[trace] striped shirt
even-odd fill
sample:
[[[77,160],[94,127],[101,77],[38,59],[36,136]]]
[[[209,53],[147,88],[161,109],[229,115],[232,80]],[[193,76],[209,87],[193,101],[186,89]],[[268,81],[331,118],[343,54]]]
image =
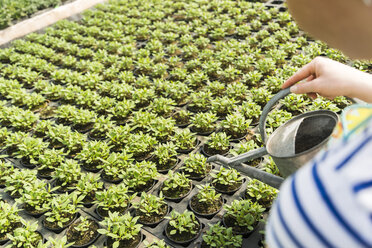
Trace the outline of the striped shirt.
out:
[[[286,180],[282,186],[278,197],[272,208],[266,229],[266,238],[269,248],[284,247],[309,247],[313,248],[328,247],[343,247],[347,248],[372,247],[372,124],[370,120],[365,129],[348,140],[337,140],[328,150],[320,152],[314,159]]]

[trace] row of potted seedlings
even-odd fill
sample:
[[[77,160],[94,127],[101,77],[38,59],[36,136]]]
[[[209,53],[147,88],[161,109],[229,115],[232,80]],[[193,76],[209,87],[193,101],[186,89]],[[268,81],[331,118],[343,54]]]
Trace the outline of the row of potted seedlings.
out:
[[[74,221],[80,206],[84,201],[85,198],[89,198],[89,194],[80,193],[62,194],[53,198],[51,194],[59,188],[53,188],[42,181],[36,179],[36,172],[25,170],[14,172],[9,176],[5,176],[6,191],[10,191],[11,196],[16,197],[16,201],[20,203],[27,213],[34,216],[39,216],[45,212],[45,218],[42,224],[48,229],[57,232],[59,232]],[[169,211],[167,204],[163,199],[172,200],[179,200],[186,196],[191,190],[191,181],[182,173],[174,173],[170,172],[168,179],[164,181],[159,197],[143,193],[138,203],[134,205],[136,209],[135,214],[138,218],[134,222],[138,219],[140,223],[151,226],[160,222]],[[115,214],[125,213],[133,199],[134,195],[129,195],[128,187],[122,184],[112,186],[106,190],[96,192],[95,197],[98,205],[97,210],[105,219],[104,223],[108,221],[107,218],[116,218]],[[216,193],[214,189],[208,184],[202,186],[198,186],[199,192],[192,197],[189,204],[192,211],[201,216],[215,215],[221,208],[223,203],[221,194]],[[233,170],[226,170],[221,166],[221,170],[212,177],[216,178],[211,182],[218,189],[224,188],[222,192],[237,190],[241,184],[242,178]],[[247,196],[251,197],[265,197],[266,204],[270,204],[273,198],[272,190],[267,190],[270,194],[259,194],[265,192],[265,190],[257,189],[259,182],[254,182],[254,191],[250,185],[247,189]],[[185,216],[178,218],[196,218],[190,211]],[[172,239],[173,232],[169,232],[168,237],[177,244],[178,237]],[[256,223],[259,218],[263,208],[261,207],[257,214],[255,221]],[[102,183],[96,183],[95,190],[102,188]],[[181,215],[174,211],[171,218]],[[225,206],[228,216],[230,212],[229,207]],[[183,228],[181,227],[179,235],[183,236]],[[22,186],[19,185],[19,179],[23,178]],[[11,167],[11,165],[4,163],[4,167]],[[181,244],[185,241],[189,241],[192,239],[181,240]],[[93,240],[97,235],[91,235]],[[192,234],[196,234],[200,232],[199,227],[197,232]],[[242,210],[235,210],[237,214]],[[234,179],[236,183],[230,184]],[[85,183],[80,183],[88,188]],[[10,225],[7,230],[15,225]],[[249,232],[254,227],[249,227]],[[252,207],[246,210],[252,211]],[[80,222],[88,221],[81,219]],[[168,225],[172,225],[170,220]],[[78,227],[75,231],[79,231]],[[102,230],[102,233],[107,232]],[[87,230],[83,228],[80,230]]]

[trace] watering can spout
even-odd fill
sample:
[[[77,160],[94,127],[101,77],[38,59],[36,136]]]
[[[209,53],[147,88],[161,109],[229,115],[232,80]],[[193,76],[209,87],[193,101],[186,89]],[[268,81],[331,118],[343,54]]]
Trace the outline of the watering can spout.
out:
[[[230,161],[230,159],[221,155],[216,155],[209,157],[207,160],[208,163],[214,162],[226,165],[228,165]]]
[[[217,162],[224,165],[231,166],[243,163],[244,162],[250,161],[257,158],[261,157],[267,154],[267,151],[265,147],[262,147],[234,157],[230,158],[225,157],[220,155],[216,155],[212,156],[207,159],[207,162]]]
[[[243,163],[263,156],[267,154],[266,148],[262,148],[256,149],[246,153],[239,155],[235,157],[229,158],[219,155],[212,156],[207,159],[207,162],[214,162],[219,163],[226,166],[230,166],[234,168],[249,177],[257,179],[275,188],[279,188],[284,179],[280,177],[274,175],[260,170],[256,168],[242,164]]]

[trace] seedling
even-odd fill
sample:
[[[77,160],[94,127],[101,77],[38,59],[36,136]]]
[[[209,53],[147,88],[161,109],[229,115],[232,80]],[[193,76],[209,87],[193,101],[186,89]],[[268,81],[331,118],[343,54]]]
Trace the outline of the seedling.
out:
[[[184,164],[182,168],[186,173],[187,175],[195,178],[204,177],[208,174],[211,169],[211,166],[207,161],[206,157],[198,153],[192,153],[185,159]]]
[[[176,164],[177,160],[177,147],[174,143],[170,142],[171,143],[160,144],[156,147],[153,153],[155,162],[156,162],[157,168],[159,170],[166,170],[170,168]]]
[[[212,132],[216,127],[215,121],[216,122],[218,118],[217,117],[214,113],[210,113],[208,112],[206,113],[200,113],[194,114],[196,115],[192,117],[192,129],[199,133],[205,133]]]
[[[142,191],[141,198],[139,202],[140,203],[135,204],[136,211],[136,215],[140,217],[139,219],[142,223],[149,224],[155,223],[161,221],[167,213],[168,207],[167,203],[166,203],[162,194],[161,192],[158,197],[154,195],[143,192]]]
[[[156,116],[154,113],[142,111],[137,111],[139,112],[134,112],[131,120],[131,124],[134,130],[138,131],[142,131],[144,132],[148,131],[150,126],[152,122],[156,117]]]
[[[226,117],[226,120],[222,121],[220,125],[224,131],[225,132],[234,139],[240,138],[245,136],[250,128],[250,126],[251,120],[246,120],[244,116],[238,113],[239,114],[231,114]]]
[[[122,247],[136,247],[141,240],[141,230],[142,224],[136,224],[139,217],[132,217],[129,212],[120,216],[118,212],[109,212],[108,217],[105,218],[100,224],[106,228],[104,229],[98,229],[98,232],[109,237],[108,242],[108,246],[112,246],[113,248]],[[128,246],[132,244],[134,246]]]
[[[128,186],[131,191],[138,192],[147,191],[152,185],[153,184],[155,179],[158,175],[157,168],[156,170],[156,166],[153,162],[147,161],[141,161],[143,162],[138,162],[130,164],[129,164],[124,173],[119,176],[123,179],[124,184]]]
[[[174,134],[176,128],[175,124],[175,120],[171,118],[158,117],[151,121],[151,123],[150,130],[155,138],[160,142],[164,142],[171,141]]]
[[[249,181],[247,185],[246,194],[247,198],[252,199],[252,201],[256,201],[257,202],[266,209],[270,207],[278,192],[279,191],[274,188],[270,187],[270,186],[259,181],[255,179]]]
[[[178,211],[173,210],[171,213],[171,217],[165,217],[170,220],[169,221],[167,228],[166,226],[166,231],[171,238],[177,241],[184,241],[189,240],[195,237],[198,233],[200,229],[200,222],[198,221],[193,213],[187,210],[186,210],[182,213],[176,212]]]
[[[90,219],[86,216],[85,217],[81,216],[79,219],[70,226],[66,233],[67,239],[70,242],[74,242],[74,245],[83,245],[88,243],[96,237],[97,237],[98,233],[98,224],[94,220]]]
[[[169,171],[168,173],[168,177],[163,183],[161,190],[166,198],[180,198],[185,196],[191,189],[191,180],[187,178],[185,174],[177,172]]]
[[[229,191],[234,191],[238,189],[242,184],[243,177],[241,176],[239,172],[232,168],[226,169],[227,168],[221,166],[219,171],[215,170],[212,171],[215,172],[211,174],[212,179],[213,177],[212,184],[217,190],[222,191],[228,192]]]
[[[80,179],[76,185],[76,190],[80,196],[83,196],[82,203],[87,204],[89,204],[96,200],[96,192],[103,189],[103,182],[99,182],[99,176],[96,176],[90,173],[87,173]]]
[[[28,165],[32,164],[34,165],[38,163],[38,159],[41,154],[42,154],[43,150],[47,148],[48,147],[48,143],[44,143],[42,139],[40,138],[25,137],[21,143],[17,145],[17,151],[12,154],[13,156],[17,158],[21,158],[24,163]]]
[[[83,176],[84,176],[81,171],[80,166],[76,160],[68,159],[67,159],[63,162],[56,168],[52,178],[55,179],[55,184],[62,187],[59,189],[62,191],[66,191],[75,188],[76,185]]]
[[[38,222],[31,223],[23,220],[21,220],[22,224],[22,227],[20,227],[16,228],[12,234],[8,234],[8,238],[11,240],[12,244],[7,246],[8,247],[43,247],[47,248],[47,245],[43,245],[43,239],[42,235],[38,232],[37,233],[38,226]]]
[[[238,248],[242,247],[242,237],[243,236],[234,234],[232,229],[231,227],[227,228],[223,226],[219,225],[221,224],[219,223],[213,225],[209,224],[209,229],[203,236],[203,243],[204,243],[210,247],[219,247],[234,248]]]
[[[18,203],[24,204],[23,207],[28,213],[37,215],[43,213],[48,209],[48,203],[53,197],[52,193],[58,188],[52,188],[50,184],[40,180],[36,180],[33,184],[25,185],[24,192],[22,196],[15,201]]]
[[[114,124],[111,120],[111,116],[105,117],[106,116],[102,116],[98,118],[97,118],[94,123],[93,128],[89,135],[92,139],[102,139],[106,138],[107,133],[114,128]]]
[[[50,228],[56,229],[63,228],[71,222],[75,217],[78,211],[80,204],[82,200],[82,196],[78,197],[75,193],[70,194],[66,193],[54,197],[48,204],[48,211],[49,212],[45,213],[46,218],[44,222],[44,225]]]
[[[225,132],[218,132],[216,133],[212,133],[205,145],[204,148],[204,152],[208,154],[209,155],[219,154],[223,154],[227,152],[230,148],[230,140],[229,142],[230,136],[227,136]]]
[[[210,107],[211,92],[207,91],[198,91],[200,92],[195,92],[190,94],[190,102],[188,106],[188,109],[193,112],[202,112],[207,111]]]
[[[110,146],[105,142],[101,141],[92,141],[90,142],[86,142],[83,147],[82,151],[76,157],[82,161],[85,168],[89,170],[97,170],[98,166],[102,163],[102,159],[106,159],[109,155],[110,150]]]
[[[109,216],[109,212],[118,212],[122,214],[126,211],[129,206],[135,195],[129,195],[127,186],[123,184],[113,185],[106,189],[105,190],[96,192],[96,199],[95,203],[97,204],[97,210],[101,216],[105,217]]]
[[[224,218],[225,225],[232,228],[235,233],[246,233],[252,231],[255,227],[261,218],[261,214],[266,210],[260,205],[249,200],[235,200],[229,205],[224,205],[224,208],[226,211]]]
[[[196,185],[199,190],[199,191],[196,195],[191,198],[190,205],[194,211],[195,211],[200,214],[204,214],[206,215],[215,213],[221,209],[223,203],[222,199],[221,194],[217,193],[216,192],[213,187],[209,184],[204,184],[206,185]]]
[[[7,177],[13,173],[14,172],[14,168],[12,164],[8,162],[3,162],[5,161],[0,160],[0,185],[4,185],[6,181],[6,177]]]
[[[232,98],[225,96],[223,97],[219,97],[212,100],[211,105],[211,110],[215,113],[220,117],[223,117],[227,115],[227,114],[231,114],[234,110],[235,107],[238,102],[238,101],[233,98]]]
[[[152,241],[154,242],[149,243],[146,241],[144,241],[145,248],[171,248],[162,240],[155,240],[157,241]]]
[[[129,136],[127,145],[125,149],[128,153],[132,153],[134,158],[139,159],[147,158],[152,151],[157,143],[156,139],[150,135],[140,132],[136,134],[132,134]]]
[[[247,98],[248,94],[248,87],[245,85],[239,82],[237,82],[235,83],[229,84],[226,89],[226,94],[230,97],[234,99],[238,102],[244,101]]]
[[[14,230],[22,225],[21,220],[22,222],[22,218],[18,215],[19,210],[16,204],[11,205],[5,202],[1,201],[0,202],[0,209],[2,213],[0,216],[0,240],[5,240],[7,239],[9,234],[11,234]]]
[[[196,146],[197,142],[197,139],[195,134],[190,131],[190,129],[180,129],[182,130],[177,130],[174,137],[178,148],[180,149],[178,150],[188,150],[192,149]]]
[[[123,149],[127,143],[129,137],[133,128],[129,125],[125,125],[123,126],[119,126],[115,127],[109,131],[107,135],[108,137],[110,146],[112,146],[112,148],[110,148],[114,151],[119,151]]]
[[[49,120],[41,120],[35,125],[34,130],[34,135],[39,138],[41,138],[45,137],[48,131],[52,126],[54,123],[53,121]],[[0,130],[0,139],[1,137],[1,128]]]
[[[184,126],[190,123],[192,113],[186,110],[181,110],[177,112],[171,117],[177,122],[175,123],[179,126]]]
[[[14,169],[14,171],[10,174],[9,175],[4,177],[5,181],[5,192],[9,192],[10,196],[14,198],[18,198],[22,196],[24,194],[26,186],[31,184],[35,181],[37,180],[36,174],[36,170],[24,170]]]

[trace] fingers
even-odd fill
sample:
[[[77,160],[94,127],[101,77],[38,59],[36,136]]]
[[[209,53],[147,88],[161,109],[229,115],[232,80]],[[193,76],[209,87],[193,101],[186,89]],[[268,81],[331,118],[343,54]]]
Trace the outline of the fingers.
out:
[[[307,82],[311,81],[315,79],[315,75],[311,74],[313,75],[310,75],[310,76],[306,78],[306,82]]]
[[[289,87],[302,80],[314,75],[315,73],[315,64],[314,60],[313,60],[300,69],[283,84],[282,87],[283,89]]]
[[[308,97],[309,97],[313,100],[314,100],[319,96],[317,94],[312,92],[313,93],[307,93]]]
[[[318,79],[315,79],[313,80],[296,84],[290,87],[290,91],[293,93],[298,94],[302,94],[318,92],[317,89]]]

